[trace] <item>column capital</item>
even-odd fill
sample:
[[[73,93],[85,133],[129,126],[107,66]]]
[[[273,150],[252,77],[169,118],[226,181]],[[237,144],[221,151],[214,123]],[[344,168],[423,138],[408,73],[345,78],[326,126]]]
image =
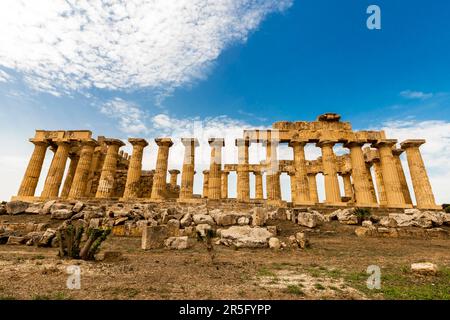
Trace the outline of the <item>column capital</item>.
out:
[[[344,147],[347,148],[351,148],[355,146],[357,146],[362,147],[366,142],[367,144],[367,140],[357,139],[355,140],[348,140],[344,142]]]
[[[144,147],[148,146],[148,142],[144,139],[140,138],[128,138],[128,141],[131,145],[136,146],[134,145],[139,145]]]
[[[209,174],[209,170],[203,170],[203,172],[201,173],[205,174]]]
[[[180,170],[176,169],[172,169],[168,171],[170,175],[171,174],[179,174],[180,172]]]
[[[317,148],[318,147],[323,147],[328,146],[332,147],[337,143],[339,142],[336,140],[318,140],[320,141],[316,143]]]
[[[399,156],[406,150],[399,148],[395,148],[395,146],[392,150],[393,155],[395,156]]]
[[[239,147],[240,146],[244,146],[249,147],[250,145],[250,141],[249,139],[237,138],[239,139],[235,139],[235,146]]]
[[[396,144],[398,140],[396,139],[381,139],[383,140],[378,140],[377,142],[372,144],[373,147],[377,148],[385,146],[392,147]]]
[[[96,141],[92,139],[88,140],[82,140],[81,143],[82,147],[85,146],[90,146],[94,147],[94,148],[99,146],[99,143]]]
[[[182,144],[186,147],[190,146],[197,147],[199,146],[199,143],[197,138],[181,138],[181,140]]]
[[[109,146],[112,145],[116,145],[120,147],[125,145],[125,143],[123,143],[120,139],[110,138],[105,138],[104,141],[105,144]]]
[[[225,142],[223,138],[210,138],[209,137],[208,142],[211,145],[209,146],[216,147],[221,147],[225,146]]]
[[[230,171],[226,171],[222,170],[221,173],[223,175],[229,175],[230,173]]]
[[[268,144],[278,145],[279,144],[279,140],[277,139],[264,139],[266,140],[262,140],[261,142],[263,146],[267,147]]]
[[[402,149],[405,149],[413,147],[419,147],[427,141],[424,139],[409,139],[400,143]]]
[[[49,145],[49,141],[47,140],[41,140],[33,138],[29,139],[29,142],[33,143],[35,145],[44,145],[48,146]]]
[[[154,139],[156,144],[161,147],[162,146],[166,146],[171,147],[173,144],[172,140],[170,138],[166,138],[162,137],[163,138],[156,138]]]
[[[308,140],[294,139],[293,139],[289,141],[288,146],[290,147],[301,146],[305,146],[308,142]]]

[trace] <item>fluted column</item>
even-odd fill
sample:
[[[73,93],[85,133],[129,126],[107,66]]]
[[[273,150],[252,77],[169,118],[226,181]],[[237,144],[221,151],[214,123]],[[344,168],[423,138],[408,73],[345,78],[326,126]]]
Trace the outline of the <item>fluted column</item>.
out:
[[[82,144],[79,161],[76,169],[71,187],[68,196],[69,199],[74,199],[83,197],[85,192],[88,179],[89,171],[91,164],[95,146],[97,146],[97,142],[93,140],[83,141]]]
[[[222,148],[224,145],[224,139],[220,138],[212,138],[208,141],[211,147],[211,155],[209,175],[208,198],[210,200],[219,200],[221,197],[221,173],[222,157],[221,152],[222,154]]]
[[[101,166],[102,148],[101,146],[97,146],[94,150],[94,151],[90,165],[87,180],[86,187],[84,191],[84,196],[86,197],[90,197],[94,190],[91,189],[93,189],[93,185],[94,179],[95,174],[101,170]]]
[[[265,142],[266,150],[266,159],[265,164],[266,176],[266,180],[267,200],[272,201],[281,201],[280,177],[279,168],[279,163],[277,157],[277,152],[278,140],[268,140]]]
[[[127,176],[124,193],[123,195],[123,199],[133,199],[139,197],[140,186],[140,182],[142,171],[142,166],[143,152],[145,147],[148,146],[148,142],[144,139],[136,138],[129,138],[128,140],[133,147],[131,158],[129,161]],[[125,157],[128,158],[128,155]]]
[[[366,166],[368,174],[369,179],[368,179],[370,187],[372,199],[373,199],[373,203],[377,203],[377,197],[375,188],[375,184],[373,180],[371,172],[371,168],[372,164],[370,162],[366,162]]]
[[[289,142],[289,146],[293,148],[294,162],[293,160],[294,168],[294,176],[291,177],[291,185],[294,184],[295,195],[293,203],[301,205],[304,204],[311,204],[308,181],[304,147],[308,141],[293,140]]]
[[[404,150],[396,148],[392,150],[397,169],[398,174],[400,181],[404,198],[406,203],[412,205],[412,201],[410,192],[408,187],[406,178],[401,161],[400,156],[404,151]]]
[[[79,163],[80,155],[75,152],[73,153],[69,152],[70,165],[69,166],[60,196],[62,198],[67,198],[71,188],[78,163]]]
[[[263,183],[262,172],[258,171],[256,171],[254,172],[255,178],[255,199],[258,200],[263,200]]]
[[[342,204],[341,199],[336,166],[336,159],[335,155],[333,151],[333,147],[336,142],[334,141],[325,140],[318,143],[317,146],[321,148],[322,155],[323,171],[324,178],[325,182],[325,192],[326,198],[325,203],[333,205]]]
[[[419,148],[421,145],[425,143],[425,140],[407,140],[401,143],[401,147],[406,151],[407,159],[413,187],[417,205],[418,208],[423,209],[435,209],[440,208],[436,205],[435,200],[431,186],[421,154]]]
[[[351,200],[348,202],[353,202],[354,200],[354,193],[352,184],[351,179],[351,174],[347,172],[342,174],[341,175],[343,179],[344,189],[345,196],[349,198]]]
[[[297,195],[296,188],[296,180],[295,173],[293,170],[292,172],[288,172],[288,174],[290,177],[291,196],[291,202],[294,204],[298,203],[297,202],[297,198],[296,200]],[[309,195],[309,191],[308,189],[308,193]]]
[[[183,162],[181,182],[180,191],[180,197],[179,195],[180,200],[189,199],[193,198],[194,173],[195,163],[195,149],[199,144],[197,138],[182,138],[181,141],[185,148],[184,158]]]
[[[103,165],[100,177],[96,194],[95,198],[108,198],[112,196],[113,192],[118,156],[119,148],[125,145],[121,140],[117,139],[105,139],[105,142],[108,147],[105,159]]]
[[[221,198],[224,199],[228,199],[228,178],[229,172],[227,171],[222,171],[221,176]]]
[[[46,152],[48,145],[48,141],[39,141],[32,139],[28,140],[33,143],[35,147],[32,154],[26,170],[21,184],[18,192],[18,196],[23,197],[31,197],[35,195],[35,191],[37,186],[42,169],[42,167],[45,157]]]
[[[171,169],[173,170],[169,170],[170,178],[170,187],[173,189],[177,187],[177,178],[180,171],[176,169]]]
[[[355,198],[355,202],[357,206],[372,206],[376,205],[373,198],[372,194],[371,185],[369,179],[369,174],[370,174],[367,170],[363,152],[361,148],[364,145],[365,141],[349,141],[343,146],[350,149],[350,156],[352,168],[352,174],[354,189]]]
[[[382,174],[381,163],[379,158],[373,160],[373,164],[376,182],[377,189],[378,199],[380,206],[385,206],[387,205],[387,201],[385,187]]]
[[[158,146],[158,152],[155,173],[153,180],[153,184],[151,196],[151,199],[159,201],[165,198],[166,187],[167,171],[168,163],[169,149],[173,144],[170,138],[158,138],[154,140]]]
[[[249,147],[250,143],[249,140],[241,139],[236,139],[235,143],[238,148],[238,155],[237,178],[237,200],[244,202],[249,202],[250,198],[250,187],[248,166],[249,164]]]
[[[203,198],[208,198],[209,192],[209,170],[204,170],[203,173],[203,193],[202,191]]]
[[[380,157],[381,167],[383,180],[385,187],[387,202],[387,207],[398,207],[403,208],[408,207],[405,202],[394,158],[392,152],[392,146],[396,144],[396,140],[390,139],[380,140],[380,141],[374,145],[378,150]]]
[[[313,203],[319,203],[319,199],[318,194],[316,179],[316,173],[309,173],[307,174],[308,178],[309,190],[310,194],[310,198]]]
[[[70,143],[66,141],[56,141],[57,148],[51,163],[44,186],[44,188],[41,194],[41,198],[54,198],[58,197],[59,190],[61,185],[65,169],[70,147]]]

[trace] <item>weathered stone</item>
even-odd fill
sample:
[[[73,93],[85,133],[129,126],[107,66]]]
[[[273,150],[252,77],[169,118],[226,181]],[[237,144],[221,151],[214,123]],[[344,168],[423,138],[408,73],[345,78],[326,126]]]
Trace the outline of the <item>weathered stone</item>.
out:
[[[73,220],[71,221],[76,220],[83,219],[85,214],[83,213],[85,212],[79,212],[77,213],[70,218],[70,220]]]
[[[50,214],[51,212],[51,207],[55,204],[56,200],[52,200],[45,202],[40,212],[38,213],[41,214]]]
[[[375,228],[364,227],[364,226],[362,227],[357,227],[355,230],[355,234],[359,237],[365,237],[372,236],[376,235],[377,232]]]
[[[310,243],[308,238],[307,237],[305,232],[298,232],[297,234],[296,232],[295,238],[297,242],[299,247],[302,249],[304,249],[310,247]]]
[[[425,230],[428,236],[432,238],[443,239],[448,239],[449,237],[449,233],[448,231],[441,228],[430,228],[432,229],[427,229]]]
[[[165,240],[164,244],[167,248],[171,249],[180,250],[187,249],[193,246],[195,242],[194,241],[193,239],[188,237],[189,236],[182,236],[180,237],[169,237],[169,238]]]
[[[44,232],[44,233],[40,239],[37,243],[38,246],[41,247],[46,247],[51,246],[52,241],[55,236],[56,236],[56,230],[49,228]]]
[[[51,217],[51,219],[65,220],[71,218],[74,214],[75,213],[71,210],[67,209],[61,209],[57,210],[52,210]]]
[[[275,226],[268,226],[266,227],[269,232],[273,235],[276,236],[278,233],[277,226],[273,225]]]
[[[34,231],[27,234],[26,234],[24,238],[25,238],[26,244],[27,245],[29,246],[39,242],[44,233],[45,232],[39,231]]]
[[[176,219],[172,219],[167,222],[167,228],[169,236],[173,237],[177,237],[179,234],[180,225],[180,221]]]
[[[253,209],[252,218],[252,225],[255,226],[262,226],[265,224],[268,217],[266,209],[260,207],[256,207]]]
[[[195,228],[196,232],[200,234],[200,236],[205,237],[208,230],[212,230],[212,229],[211,225],[207,224],[198,224]]]
[[[274,220],[287,220],[286,208],[278,208],[274,211],[272,211],[268,213],[268,218]]]
[[[225,245],[233,245],[237,247],[259,248],[268,246],[268,239],[272,237],[272,235],[267,229],[259,227],[241,226],[233,226],[229,228],[221,230],[220,235],[221,237],[220,242]]]
[[[364,220],[366,221],[362,221],[362,227],[369,227],[373,226],[373,225],[372,221],[368,220]]]
[[[1,202],[0,205],[0,215],[4,215],[7,214],[6,203],[7,202]]]
[[[380,225],[384,227],[397,227],[397,221],[390,217],[382,217],[379,222]]]
[[[188,226],[183,229],[180,229],[180,236],[196,237],[196,228],[192,226]]]
[[[210,215],[202,214],[197,214],[193,216],[193,220],[195,224],[207,224],[211,225],[211,226],[215,224],[214,220]]]
[[[72,211],[73,205],[73,204],[65,202],[59,202],[61,203],[56,203],[51,206],[50,213],[54,214],[53,213],[53,212],[61,210],[67,210]]]
[[[31,204],[26,208],[25,213],[30,214],[39,214],[42,209],[43,204],[41,203],[34,203],[32,204]]]
[[[28,208],[29,204],[29,203],[22,201],[9,201],[11,202],[7,202],[6,207],[7,213],[11,215],[22,214],[20,213],[25,213],[25,210]]]
[[[168,237],[168,231],[167,226],[148,226],[143,230],[142,235],[142,249],[146,250],[160,248],[164,246],[164,242]]]
[[[9,236],[8,240],[6,244],[9,245],[20,245],[25,243],[26,241],[25,237],[17,236]]]
[[[128,220],[128,217],[122,217],[114,219],[114,224],[113,222],[114,226],[115,226],[123,224]],[[101,220],[99,219],[91,219],[94,220]]]
[[[181,218],[180,223],[181,227],[187,227],[191,225],[193,221],[192,216],[190,213],[187,213]]]
[[[311,228],[313,228],[319,225],[321,225],[324,220],[323,216],[320,213],[316,212],[300,212],[297,217],[298,224],[304,226]]]
[[[238,218],[237,223],[239,225],[248,225],[250,222],[250,217],[248,216],[242,216]]]
[[[404,213],[408,215],[412,215],[416,213],[420,213],[421,211],[419,209],[413,208],[407,208],[409,209],[404,209]]]
[[[80,201],[77,201],[73,207],[72,210],[73,212],[78,213],[84,208],[84,203]]]
[[[438,270],[438,269],[437,265],[429,262],[426,262],[422,263],[415,263],[411,264],[411,270],[413,273],[425,275],[433,275],[437,274]]]
[[[278,249],[280,249],[281,245],[281,244],[279,239],[275,237],[271,237],[269,240],[268,245],[269,243],[269,248],[277,250]]]

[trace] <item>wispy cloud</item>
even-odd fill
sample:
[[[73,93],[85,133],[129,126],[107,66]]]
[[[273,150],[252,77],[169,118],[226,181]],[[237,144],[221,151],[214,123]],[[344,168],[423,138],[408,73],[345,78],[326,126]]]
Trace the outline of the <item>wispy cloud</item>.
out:
[[[422,99],[420,100],[427,99],[433,97],[433,93],[427,93],[420,91],[405,90],[405,91],[400,92],[400,96],[401,96],[407,99]]]
[[[18,72],[29,86],[37,90],[59,95],[91,88],[128,90],[138,88],[149,88],[169,90],[187,83],[204,78],[209,67],[222,51],[232,43],[246,41],[250,32],[256,29],[267,14],[284,10],[292,4],[292,0],[186,0],[170,1],[162,0],[104,1],[100,0],[58,1],[50,0],[30,1],[2,0],[0,4],[0,65]],[[8,78],[0,72],[0,82]]]
[[[118,123],[118,129],[125,133],[130,134],[146,134],[149,130],[145,124],[145,120],[147,119],[147,114],[138,105],[120,98],[115,98],[102,104],[99,108],[101,113],[113,119],[117,119]]]
[[[4,71],[0,69],[0,82],[7,82],[11,80],[12,78],[11,76]]]

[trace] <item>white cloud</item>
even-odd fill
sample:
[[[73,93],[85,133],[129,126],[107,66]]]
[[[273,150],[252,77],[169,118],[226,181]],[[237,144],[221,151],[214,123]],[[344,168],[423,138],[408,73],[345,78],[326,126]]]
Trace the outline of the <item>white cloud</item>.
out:
[[[407,139],[425,139],[426,143],[420,147],[422,156],[429,175],[430,180],[436,199],[438,203],[450,203],[449,187],[450,175],[450,167],[449,163],[450,155],[450,122],[438,120],[426,121],[409,120],[407,121],[392,121],[384,123],[380,129],[384,130],[389,138],[394,138],[401,142]],[[413,193],[411,182],[409,178],[409,171],[405,155],[402,155],[403,165],[410,184],[410,191]]]
[[[0,65],[18,71],[31,88],[57,95],[94,87],[104,89],[121,89],[150,88],[170,90],[176,87],[204,77],[206,70],[225,48],[236,41],[245,41],[251,31],[256,29],[267,14],[284,10],[291,5],[292,0],[179,0],[175,1],[159,0],[108,1],[92,0],[66,1],[48,0],[32,1],[2,0],[0,4],[0,37],[2,41],[0,48]]]
[[[0,82],[7,82],[11,80],[11,76],[4,71],[0,69]]]
[[[135,104],[124,100],[120,98],[115,98],[111,100],[106,102],[100,106],[100,112],[111,118],[118,120],[119,128],[122,132],[129,134],[144,134],[148,132],[148,128],[146,126],[144,122],[147,117],[146,113],[142,110]]]
[[[408,99],[422,99],[420,100],[427,99],[433,97],[433,93],[427,93],[419,91],[406,90],[401,92],[400,91],[400,96],[401,96]]]

